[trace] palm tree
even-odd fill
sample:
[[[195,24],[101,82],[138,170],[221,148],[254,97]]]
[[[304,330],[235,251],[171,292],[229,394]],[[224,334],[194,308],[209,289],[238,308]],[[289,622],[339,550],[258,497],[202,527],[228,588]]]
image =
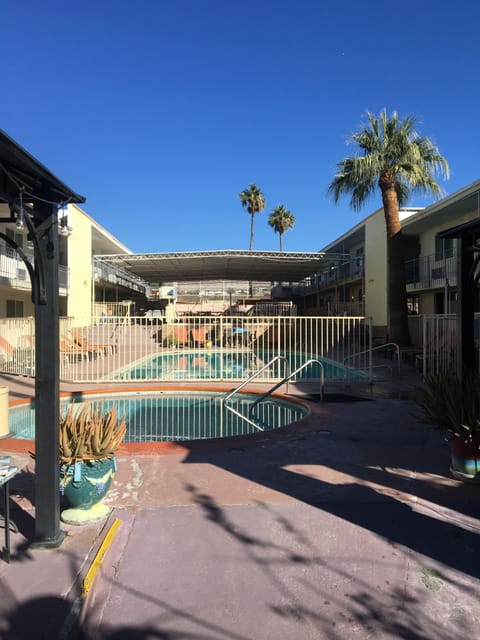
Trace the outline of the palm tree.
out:
[[[354,210],[359,210],[378,186],[381,192],[386,225],[388,262],[388,316],[389,339],[401,345],[410,344],[406,298],[403,241],[398,207],[406,204],[411,192],[428,193],[438,197],[442,194],[442,190],[435,178],[438,174],[445,178],[449,177],[448,163],[439,153],[438,149],[429,138],[422,136],[415,130],[416,118],[410,115],[401,120],[395,111],[389,118],[384,108],[378,118],[369,112],[365,113],[369,122],[361,125],[360,130],[352,135],[349,141],[357,145],[361,155],[346,158],[337,164],[337,173],[328,189],[337,203],[341,195],[347,194],[351,196],[350,204]]]
[[[275,233],[279,233],[280,243],[280,252],[283,252],[283,233],[294,226],[296,219],[294,215],[282,205],[279,205],[274,208],[269,217],[268,224],[274,229]]]
[[[250,244],[249,249],[251,252],[253,247],[254,227],[254,215],[264,210],[266,203],[263,193],[254,183],[251,183],[248,188],[241,192],[238,197],[240,198],[242,207],[247,209],[247,211],[251,216]]]

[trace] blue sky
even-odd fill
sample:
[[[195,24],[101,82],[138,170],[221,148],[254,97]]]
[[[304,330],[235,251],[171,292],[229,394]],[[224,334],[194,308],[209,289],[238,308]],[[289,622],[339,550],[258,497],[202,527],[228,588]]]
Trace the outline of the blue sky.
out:
[[[357,129],[367,109],[377,114],[382,108],[419,116],[418,131],[432,138],[451,165],[451,179],[442,186],[449,194],[479,178],[480,100],[478,31],[480,4],[464,0],[446,4],[424,0],[396,3],[314,0],[88,0],[82,2],[10,0],[2,4],[2,88],[0,127],[73,189],[87,198],[84,209],[135,252],[249,249],[250,216],[241,208],[238,193],[255,181],[267,199],[267,209],[255,217],[254,250],[278,250],[278,237],[267,224],[269,212],[281,203],[297,217],[295,228],[284,235],[284,251],[317,251],[381,205],[378,195],[359,214],[350,210],[347,198],[336,206],[326,193],[337,162],[352,152],[345,139]],[[417,196],[408,204],[424,206],[432,201]]]

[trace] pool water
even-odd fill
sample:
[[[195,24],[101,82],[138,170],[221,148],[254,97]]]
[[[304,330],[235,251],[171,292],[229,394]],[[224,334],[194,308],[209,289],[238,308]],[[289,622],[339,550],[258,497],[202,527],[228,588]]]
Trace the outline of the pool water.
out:
[[[94,406],[100,406],[105,413],[114,406],[119,417],[125,416],[127,424],[126,442],[182,441],[235,436],[253,433],[259,430],[240,417],[225,409],[223,402],[226,393],[204,392],[160,392],[155,394],[129,394],[82,397],[82,401],[71,400],[81,407],[85,401],[91,401]],[[268,401],[259,403],[255,408],[252,419],[262,430],[272,430],[300,420],[307,414],[307,409],[301,405],[281,399],[269,397]],[[9,426],[17,439],[34,439],[34,430],[35,410],[29,405],[11,408],[9,412]],[[249,417],[251,404],[259,397],[254,394],[237,394],[227,403],[244,416]],[[70,402],[62,401],[61,412],[65,413]]]
[[[115,378],[119,380],[211,380],[246,379],[258,370],[273,358],[274,354],[250,351],[224,351],[214,350],[171,352],[151,356],[138,362],[133,366],[118,372]],[[325,380],[365,379],[369,377],[363,372],[352,369],[334,361],[323,358],[319,358],[323,365]],[[285,361],[281,359],[272,366],[264,371],[258,380],[283,379],[287,370]],[[299,354],[280,354],[288,361],[289,371],[293,371],[309,360],[310,356]],[[316,379],[320,377],[320,367],[315,363],[301,371],[295,378],[300,379]]]

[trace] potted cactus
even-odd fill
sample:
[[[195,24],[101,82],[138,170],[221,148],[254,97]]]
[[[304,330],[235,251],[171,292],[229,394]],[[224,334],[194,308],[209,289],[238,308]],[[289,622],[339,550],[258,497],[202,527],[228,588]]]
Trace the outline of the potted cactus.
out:
[[[115,408],[103,413],[100,407],[95,407],[89,402],[82,406],[71,404],[60,422],[60,490],[70,505],[68,509],[61,512],[62,521],[71,524],[86,524],[107,517],[112,510],[101,502],[109,488],[116,469],[115,456],[126,433],[126,425],[125,418],[118,420]]]
[[[426,386],[418,391],[417,402],[422,412],[418,417],[419,421],[430,425],[446,434],[450,444],[451,456],[450,472],[454,478],[464,481],[478,481],[480,477],[480,374],[470,371],[466,371],[460,376],[453,372],[441,373],[426,378]]]

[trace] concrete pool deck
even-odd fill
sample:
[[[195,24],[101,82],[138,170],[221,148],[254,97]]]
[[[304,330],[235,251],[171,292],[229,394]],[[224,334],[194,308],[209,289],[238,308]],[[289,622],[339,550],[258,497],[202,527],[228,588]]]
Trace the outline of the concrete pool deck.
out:
[[[12,534],[12,563],[0,562],[0,638],[71,638],[78,629],[66,619],[69,612],[80,612],[83,637],[116,640],[129,638],[271,640],[399,638],[447,640],[476,636],[480,618],[478,599],[480,584],[480,514],[478,486],[461,484],[448,475],[448,448],[442,437],[416,422],[412,392],[420,381],[413,372],[403,372],[399,379],[376,384],[373,389],[354,387],[347,396],[331,395],[323,405],[309,399],[310,390],[299,390],[312,412],[299,426],[273,438],[229,442],[213,447],[192,443],[162,455],[137,454],[119,457],[118,471],[106,500],[113,510],[109,521],[83,527],[61,526],[68,534],[59,550],[33,552],[27,544],[33,533],[33,463],[29,459],[26,470],[11,484],[12,516],[20,531]],[[88,596],[80,597],[81,582],[114,518],[122,520]],[[12,376],[0,380],[10,388],[10,398],[30,397],[33,382]]]

